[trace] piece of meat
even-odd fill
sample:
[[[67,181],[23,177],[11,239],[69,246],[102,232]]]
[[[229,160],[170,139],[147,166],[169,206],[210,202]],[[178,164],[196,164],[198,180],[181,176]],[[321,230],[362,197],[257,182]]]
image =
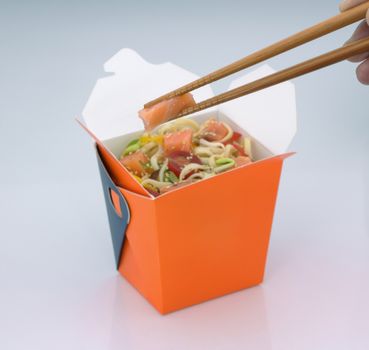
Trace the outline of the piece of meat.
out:
[[[206,124],[206,125],[201,134],[202,137],[208,141],[212,142],[215,141],[220,141],[227,136],[228,132],[227,128],[220,122],[219,122],[215,120],[209,120]]]
[[[120,162],[130,171],[135,175],[141,177],[146,173],[146,169],[145,167],[148,162],[149,162],[149,159],[143,152],[139,151],[135,151],[137,152],[121,157]]]
[[[161,124],[174,118],[182,111],[187,108],[195,105],[196,103],[193,98],[192,94],[187,93],[182,95],[166,100],[160,102],[151,107],[139,111],[139,117],[144,121],[145,130],[149,131]]]
[[[192,147],[192,137],[193,131],[190,129],[185,129],[183,130],[167,134],[164,136],[163,145],[164,153],[168,155],[174,152],[179,152],[177,151],[191,153]]]

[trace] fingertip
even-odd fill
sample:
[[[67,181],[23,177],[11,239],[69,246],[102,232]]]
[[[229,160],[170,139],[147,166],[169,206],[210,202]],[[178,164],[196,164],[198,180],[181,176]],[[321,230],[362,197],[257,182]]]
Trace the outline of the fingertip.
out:
[[[339,10],[340,12],[344,12],[346,10],[345,5],[344,1],[343,3],[342,1],[339,5]]]
[[[339,3],[339,8],[341,12],[343,12],[366,2],[366,0],[342,0],[340,4]]]
[[[360,54],[352,57],[348,59],[349,62],[356,63],[361,62],[367,59],[368,57],[369,59],[369,53],[362,53],[364,54]]]
[[[357,77],[360,82],[365,85],[369,85],[369,59],[368,59],[362,63],[357,67],[356,71]]]
[[[349,0],[342,0],[339,5],[339,9],[342,13],[343,12],[347,10],[351,7],[351,1]]]

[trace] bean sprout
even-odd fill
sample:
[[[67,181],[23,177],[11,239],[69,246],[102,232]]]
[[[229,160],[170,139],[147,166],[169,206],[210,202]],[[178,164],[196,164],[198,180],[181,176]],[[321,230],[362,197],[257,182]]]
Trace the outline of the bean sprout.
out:
[[[163,155],[163,151],[162,151],[161,147],[159,147],[156,153],[152,156],[150,160],[151,166],[155,171],[160,169],[160,167],[158,163],[158,159]]]
[[[191,163],[187,165],[182,169],[182,170],[180,174],[179,179],[181,181],[183,181],[186,176],[187,175],[193,171],[199,170],[203,170],[208,169],[208,167],[204,165],[202,165],[195,163]]]

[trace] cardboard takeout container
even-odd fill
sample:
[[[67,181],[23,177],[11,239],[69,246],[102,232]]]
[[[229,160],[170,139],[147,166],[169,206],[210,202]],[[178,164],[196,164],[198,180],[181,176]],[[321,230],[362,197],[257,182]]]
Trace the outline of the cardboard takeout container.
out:
[[[261,283],[263,278],[269,240],[281,171],[284,159],[290,155],[286,150],[296,131],[296,115],[294,86],[288,82],[224,104],[203,113],[198,113],[190,117],[200,121],[213,117],[227,121],[234,129],[250,136],[255,162],[154,198],[137,182],[119,162],[118,158],[128,141],[142,132],[142,123],[137,116],[137,111],[148,101],[183,84],[195,80],[197,76],[171,63],[156,65],[148,63],[132,50],[123,48],[105,64],[105,70],[114,74],[98,80],[79,121],[96,141],[99,166],[110,224],[117,269],[158,311],[164,314],[173,311]],[[229,89],[273,72],[267,65],[233,81]],[[195,100],[200,101],[213,95],[210,86],[194,91]]]

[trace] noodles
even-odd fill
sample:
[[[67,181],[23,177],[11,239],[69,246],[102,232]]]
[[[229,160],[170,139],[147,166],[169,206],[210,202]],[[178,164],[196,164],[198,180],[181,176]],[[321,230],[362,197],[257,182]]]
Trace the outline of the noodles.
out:
[[[152,156],[155,152],[158,146],[155,142],[150,142],[146,144],[141,148],[141,150],[142,152],[149,156]]]
[[[199,146],[194,149],[194,153],[199,156],[211,156],[215,154],[222,154],[223,152],[223,150],[219,148],[215,147],[203,147]]]
[[[216,160],[222,157],[221,155],[211,155],[213,156],[209,157],[208,162],[209,166],[214,169],[216,166]]]
[[[223,155],[225,157],[229,157],[235,154],[236,152],[237,154],[237,150],[233,145],[229,144],[225,146],[225,149]]]
[[[164,176],[165,172],[168,168],[168,159],[166,159],[163,164],[161,168],[160,167],[159,176],[159,181],[162,182],[164,181]]]
[[[189,119],[181,119],[166,123],[155,132],[143,134],[140,138],[129,142],[122,154],[120,161],[150,193],[156,196],[198,181],[203,180],[234,168],[252,163],[251,146],[251,139],[233,131],[228,124],[211,118],[200,125],[196,121]]]
[[[170,182],[159,181],[151,179],[146,179],[141,182],[141,183],[145,188],[145,185],[151,185],[159,189],[159,190],[164,187],[172,185],[172,183]]]
[[[200,127],[196,121],[189,119],[179,119],[169,123],[165,124],[161,127],[158,130],[159,135],[163,135],[170,132],[179,131],[185,128],[191,128],[194,132],[198,131]]]
[[[160,169],[158,162],[158,158],[162,156],[163,154],[163,152],[161,148],[159,147],[156,153],[152,156],[150,160],[151,166],[152,167],[154,171],[156,171]]]
[[[248,155],[250,159],[254,159],[253,158],[251,147],[251,139],[248,137],[244,137],[244,152]]]
[[[208,147],[212,147],[224,149],[225,148],[224,144],[223,144],[220,142],[210,142],[204,139],[200,139],[199,144],[200,142],[200,145]]]
[[[189,163],[191,164],[186,165],[182,170],[179,177],[179,180],[182,181],[185,179],[186,175],[187,175],[192,172],[198,170],[204,170],[209,168],[207,166],[193,163]]]

